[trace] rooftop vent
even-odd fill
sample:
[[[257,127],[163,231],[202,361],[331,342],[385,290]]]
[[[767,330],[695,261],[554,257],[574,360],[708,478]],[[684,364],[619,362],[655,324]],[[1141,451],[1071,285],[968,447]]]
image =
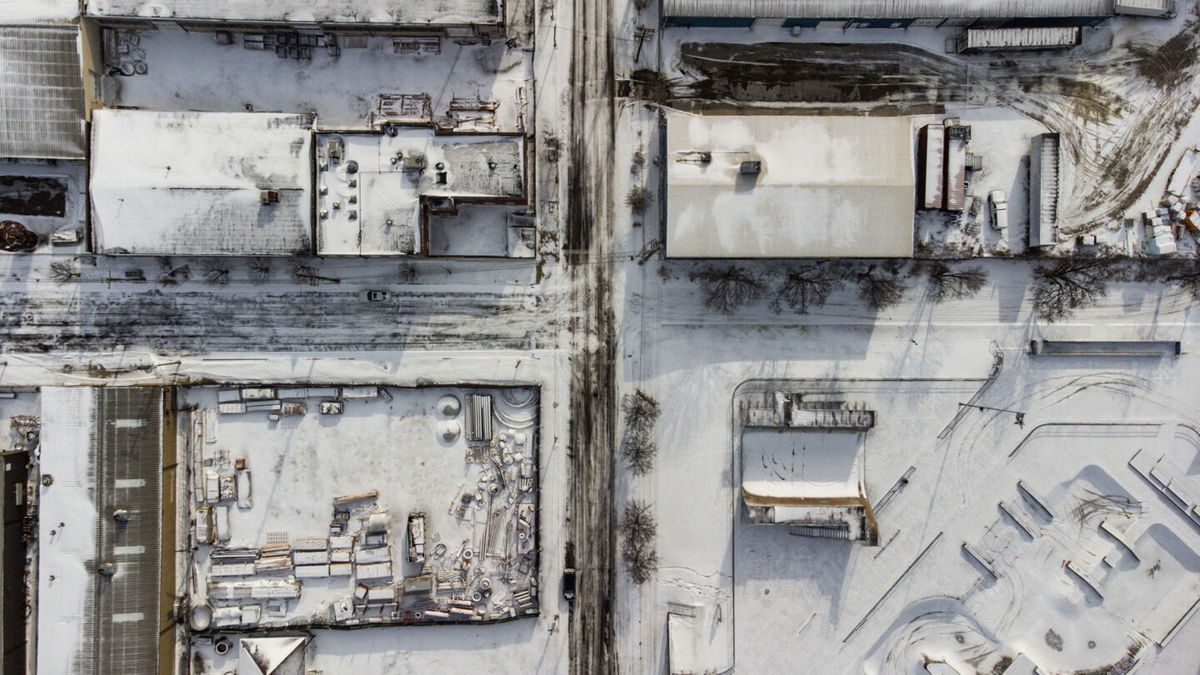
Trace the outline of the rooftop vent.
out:
[[[744,175],[757,175],[761,173],[762,167],[761,168],[762,161],[742,161],[739,168],[739,174]]]

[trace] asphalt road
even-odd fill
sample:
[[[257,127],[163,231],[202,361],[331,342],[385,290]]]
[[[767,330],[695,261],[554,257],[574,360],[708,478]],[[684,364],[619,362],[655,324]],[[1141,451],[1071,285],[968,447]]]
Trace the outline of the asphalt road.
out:
[[[568,204],[565,237],[573,314],[579,318],[571,337],[572,371],[569,438],[571,481],[569,539],[574,542],[579,579],[569,624],[572,674],[616,673],[614,602],[615,542],[613,486],[616,402],[616,335],[613,309],[610,252],[613,246],[612,198],[612,163],[615,129],[613,11],[610,0],[574,0],[570,79],[572,85],[569,166],[565,197]]]

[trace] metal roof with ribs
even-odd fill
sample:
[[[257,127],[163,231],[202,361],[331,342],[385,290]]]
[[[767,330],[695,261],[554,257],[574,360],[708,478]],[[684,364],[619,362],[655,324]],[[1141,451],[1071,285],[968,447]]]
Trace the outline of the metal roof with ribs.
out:
[[[0,82],[0,157],[60,159],[82,159],[85,155],[84,130],[84,102],[78,31],[76,27],[30,26],[0,26],[0,61],[4,66]]]
[[[834,19],[847,18],[947,18],[1088,17],[1113,15],[1113,0],[663,0],[663,15],[681,17],[823,18]]]

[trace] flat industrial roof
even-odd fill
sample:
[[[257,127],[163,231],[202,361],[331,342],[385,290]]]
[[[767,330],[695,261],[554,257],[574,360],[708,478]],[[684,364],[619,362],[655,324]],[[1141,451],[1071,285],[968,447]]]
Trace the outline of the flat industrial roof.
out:
[[[500,0],[441,0],[437,3],[418,0],[87,0],[87,14],[95,16],[230,21],[259,21],[297,23],[347,23],[370,24],[500,24],[503,18]]]
[[[62,25],[72,23],[79,15],[80,6],[78,0],[0,0],[0,23],[7,24],[47,24]]]
[[[45,673],[116,672],[154,673],[158,671],[159,637],[161,488],[164,411],[162,389],[150,387],[49,387],[41,389],[42,421],[40,472],[52,480],[39,486],[37,670]],[[110,516],[117,509],[127,510],[130,520],[121,524]],[[111,562],[112,575],[102,578],[97,568]]]
[[[307,115],[266,113],[216,113],[98,110],[93,114],[91,199],[96,252],[153,255],[290,255],[312,252],[312,118]],[[278,191],[279,203],[263,204],[262,191]]]
[[[393,135],[325,133],[317,134],[318,178],[323,192],[318,198],[317,254],[324,255],[387,255],[420,253],[423,249],[421,237],[421,197],[439,197],[490,202],[509,203],[524,201],[524,137],[517,135],[469,134],[435,135],[430,127],[414,126],[394,129]],[[404,158],[421,158],[424,170],[405,169]],[[341,143],[343,156],[338,162],[329,158],[331,143]],[[352,161],[356,169],[352,174],[346,171]]]
[[[0,60],[4,65],[0,85],[0,157],[60,159],[80,159],[85,156],[83,91],[78,28],[46,26],[0,26]],[[4,6],[0,6],[0,17],[6,15]]]
[[[663,0],[663,16],[676,17],[834,18],[848,18],[1005,18],[1028,17],[1083,17],[1112,16],[1113,0]]]
[[[706,258],[905,257],[912,255],[915,190],[912,122],[907,118],[812,116],[701,116],[672,113],[667,116],[667,193],[666,252],[669,257]],[[738,174],[742,161],[761,161],[760,175]]]

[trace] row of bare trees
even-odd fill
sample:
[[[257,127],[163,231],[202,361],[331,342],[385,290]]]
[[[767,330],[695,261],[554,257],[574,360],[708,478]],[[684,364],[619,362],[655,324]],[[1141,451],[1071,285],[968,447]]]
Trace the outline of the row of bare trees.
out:
[[[621,452],[630,470],[636,475],[644,475],[652,468],[657,449],[657,445],[653,439],[653,428],[660,413],[659,403],[639,389],[632,394],[625,395],[622,399],[622,410],[624,421],[624,431],[621,441]]]
[[[644,502],[634,500],[626,505],[619,526],[622,537],[622,559],[632,580],[639,585],[648,581],[652,578],[658,563],[655,544],[656,534],[656,522],[650,506]]]
[[[922,276],[926,280],[928,296],[935,303],[946,299],[971,297],[983,288],[987,279],[986,273],[978,266],[951,265],[941,262],[926,262],[911,264],[901,261],[888,261],[865,263],[842,261],[825,261],[793,267],[784,267],[775,274],[763,274],[735,264],[708,267],[691,275],[691,279],[701,285],[705,307],[720,313],[731,314],[751,303],[769,297],[769,307],[776,312],[787,310],[800,314],[806,314],[825,305],[834,293],[849,285],[855,290],[858,300],[873,311],[880,311],[899,304],[913,276]]]

